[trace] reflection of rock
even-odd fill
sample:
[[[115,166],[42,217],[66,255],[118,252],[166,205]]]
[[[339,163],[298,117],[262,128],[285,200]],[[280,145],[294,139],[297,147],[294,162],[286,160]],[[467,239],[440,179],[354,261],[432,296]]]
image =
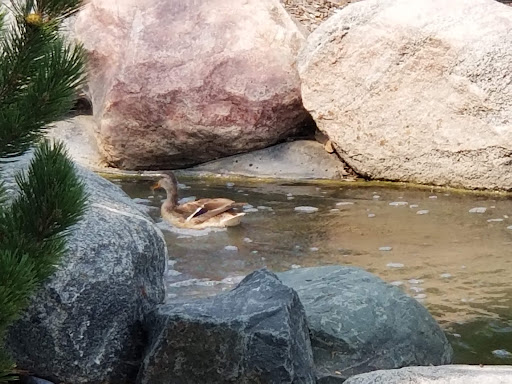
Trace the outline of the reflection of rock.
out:
[[[346,381],[345,384],[373,384],[377,383],[396,384],[408,384],[412,383],[419,384],[449,383],[452,384],[507,384],[512,383],[512,366],[485,366],[451,365],[449,366],[427,367],[410,367],[397,370],[385,370],[368,373],[355,376]]]
[[[249,153],[230,157],[203,164],[190,169],[192,171],[209,172],[226,175],[238,175],[259,177],[305,179],[339,179],[348,175],[348,171],[336,155],[327,153],[323,145],[315,141],[304,140],[281,144]]]
[[[178,168],[268,146],[296,133],[309,116],[302,106],[300,91],[300,80],[295,66],[296,56],[304,41],[304,37],[278,0],[250,0],[242,2],[236,0],[192,1],[170,0],[91,0],[80,13],[74,25],[77,38],[83,42],[90,59],[88,82],[95,117],[99,123],[99,147],[108,164],[122,169]]]
[[[319,129],[325,132],[334,143],[339,154],[356,172],[371,178],[479,188],[512,189],[510,166],[512,159],[512,73],[509,68],[512,58],[512,8],[491,0],[417,0],[365,0],[348,6],[327,20],[308,37],[307,44],[298,59],[304,105],[312,114]]]
[[[148,324],[152,344],[141,368],[138,383],[143,384],[186,383],[270,383],[315,383],[312,355],[307,326],[303,307],[294,291],[283,285],[271,272],[260,270],[249,275],[232,291],[212,298],[164,305],[149,317]]]
[[[452,349],[443,332],[433,318],[423,306],[397,288],[387,284],[375,276],[361,269],[352,267],[327,266],[327,267],[297,269],[277,274],[282,282],[297,291],[306,311],[315,361],[321,383],[338,382],[352,375],[379,369],[389,369],[412,365],[435,365],[451,363]]]
[[[115,185],[85,170],[79,170],[79,175],[85,183],[89,196],[89,207],[84,217],[75,227],[69,239],[68,250],[59,269],[40,289],[23,315],[11,328],[7,338],[7,345],[20,369],[59,383],[128,383],[130,376],[136,375],[146,341],[141,324],[143,317],[164,299],[163,276],[167,253],[165,243],[161,233],[146,214],[137,209],[137,205]],[[22,162],[4,166],[2,176],[6,178],[8,188],[12,188],[13,172],[21,166]]]

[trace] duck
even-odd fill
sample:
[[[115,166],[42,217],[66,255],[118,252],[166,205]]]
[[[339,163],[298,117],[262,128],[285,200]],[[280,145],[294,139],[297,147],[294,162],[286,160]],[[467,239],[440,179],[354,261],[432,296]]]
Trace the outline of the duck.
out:
[[[225,198],[206,198],[181,204],[178,203],[178,182],[173,172],[164,172],[162,177],[158,182],[151,186],[151,190],[162,189],[166,191],[167,196],[161,207],[161,214],[163,219],[180,228],[195,229],[203,229],[211,227],[223,228],[235,226],[241,224],[241,219],[246,213],[235,210],[247,203],[238,203],[232,200]]]

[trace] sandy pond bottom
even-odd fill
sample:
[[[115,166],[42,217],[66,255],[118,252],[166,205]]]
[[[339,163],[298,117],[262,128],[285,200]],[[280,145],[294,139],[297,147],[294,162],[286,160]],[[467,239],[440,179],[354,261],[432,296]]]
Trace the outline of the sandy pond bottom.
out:
[[[164,191],[152,192],[149,188],[151,182],[114,180],[159,223],[169,245],[169,254],[175,270],[168,274],[168,300],[185,296],[207,296],[233,287],[247,273],[262,267],[277,271],[301,267],[336,264],[362,267],[401,289],[424,304],[445,330],[455,349],[457,363],[484,364],[512,364],[512,199],[508,197],[462,194],[435,189],[425,190],[407,188],[359,187],[354,184],[326,185],[245,182],[237,184],[209,180],[187,179],[180,186],[180,197],[226,197],[248,203],[242,225],[228,230],[196,231],[174,229],[160,220],[159,206],[165,197]]]

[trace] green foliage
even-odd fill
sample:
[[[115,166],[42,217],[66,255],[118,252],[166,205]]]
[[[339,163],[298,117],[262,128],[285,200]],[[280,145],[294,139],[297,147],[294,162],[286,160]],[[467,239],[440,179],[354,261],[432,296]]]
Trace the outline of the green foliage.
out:
[[[68,112],[73,105],[76,87],[83,81],[84,71],[83,49],[80,45],[70,46],[64,43],[59,34],[59,19],[51,18],[57,10],[62,10],[67,14],[75,12],[78,8],[77,0],[18,1],[13,2],[16,24],[3,37],[0,43],[0,137],[4,139],[0,144],[0,157],[16,156],[27,150],[35,140],[39,138],[43,127]],[[29,24],[26,19],[30,15],[35,15],[40,18],[42,25]]]
[[[74,166],[62,144],[52,144],[44,141],[35,147],[28,171],[16,175],[15,180],[19,193],[10,199],[4,186],[0,179],[0,384],[15,380],[15,366],[1,349],[7,327],[17,318],[38,286],[53,273],[66,250],[66,238],[71,228],[81,217],[85,209],[86,197],[84,186],[76,175]],[[84,79],[84,57],[82,47],[67,45],[59,35],[60,22],[79,9],[81,0],[14,0],[10,9],[15,18],[12,25],[5,22],[5,13],[0,13],[0,166],[11,158],[23,154],[39,141],[46,125],[63,117],[73,106],[76,88]]]

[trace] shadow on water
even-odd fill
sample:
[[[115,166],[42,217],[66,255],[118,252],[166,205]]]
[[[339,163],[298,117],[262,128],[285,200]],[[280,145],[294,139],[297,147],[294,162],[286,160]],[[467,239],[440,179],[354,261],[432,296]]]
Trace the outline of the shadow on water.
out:
[[[159,206],[165,197],[163,191],[152,193],[149,189],[151,182],[118,180],[118,184],[158,222],[169,245],[169,253],[175,269],[167,275],[168,299],[186,296],[197,297],[210,295],[232,288],[244,275],[257,268],[266,267],[277,272],[293,268],[334,264],[358,266],[374,273],[424,304],[446,331],[454,347],[457,363],[488,364],[512,364],[512,288],[509,280],[512,275],[512,199],[503,196],[454,194],[443,190],[422,190],[405,188],[357,187],[349,184],[316,186],[311,184],[247,183],[232,184],[213,180],[191,179],[180,186],[180,197],[225,197],[249,203],[242,226],[225,230],[206,231],[176,230],[160,220]]]

